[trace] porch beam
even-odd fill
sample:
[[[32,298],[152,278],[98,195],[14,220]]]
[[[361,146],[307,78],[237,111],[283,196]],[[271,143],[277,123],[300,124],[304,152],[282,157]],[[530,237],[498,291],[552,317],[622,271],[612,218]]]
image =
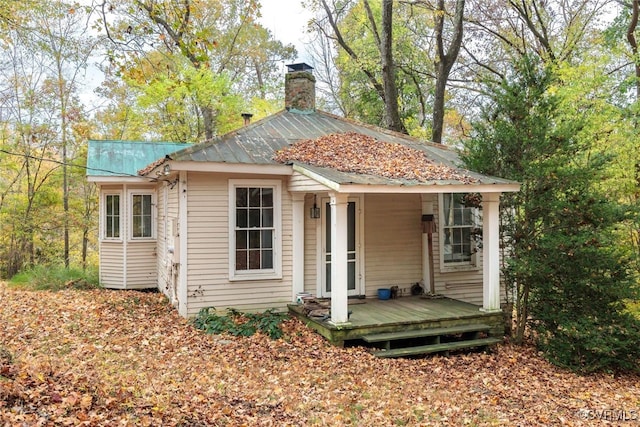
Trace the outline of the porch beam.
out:
[[[499,257],[499,193],[482,193],[483,225],[483,236],[482,240],[483,250],[483,305],[481,310],[487,312],[500,311],[500,280]]]
[[[293,283],[293,287],[292,301],[296,301],[296,297],[298,293],[304,292],[304,212],[304,203],[305,193],[292,193],[292,215],[293,227],[292,234],[293,270],[292,275]]]
[[[331,226],[331,322],[335,325],[348,323],[348,260],[347,250],[348,246],[347,241],[348,207],[348,194],[336,193],[330,193]]]

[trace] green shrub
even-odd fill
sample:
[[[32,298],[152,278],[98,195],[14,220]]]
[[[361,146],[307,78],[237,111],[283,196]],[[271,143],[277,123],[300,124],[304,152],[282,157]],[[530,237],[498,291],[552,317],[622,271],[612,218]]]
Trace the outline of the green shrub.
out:
[[[84,270],[76,268],[67,268],[57,265],[38,265],[17,274],[10,279],[10,286],[22,288],[29,290],[47,290],[56,291],[64,289],[93,289],[99,287],[98,268],[93,268]]]
[[[192,322],[195,327],[204,331],[209,334],[217,334],[228,333],[235,336],[250,336],[259,331],[274,339],[282,338],[283,332],[279,325],[287,318],[287,314],[276,312],[273,308],[261,313],[243,313],[231,308],[227,310],[227,315],[219,315],[216,311],[214,307],[202,308]]]

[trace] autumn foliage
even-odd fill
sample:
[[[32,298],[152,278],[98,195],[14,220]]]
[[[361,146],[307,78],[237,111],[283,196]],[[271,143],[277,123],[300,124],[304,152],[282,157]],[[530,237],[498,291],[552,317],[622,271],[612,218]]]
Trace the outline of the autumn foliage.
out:
[[[315,166],[331,168],[344,172],[374,175],[387,178],[411,180],[422,182],[445,180],[458,181],[464,183],[471,183],[477,181],[462,171],[446,165],[435,162],[427,157],[426,153],[418,149],[400,144],[381,141],[369,136],[354,132],[328,134],[313,140],[305,140],[297,142],[288,147],[277,152],[274,160],[282,163],[299,162]]]
[[[130,291],[68,290],[53,293],[9,290],[0,284],[0,425],[162,425],[267,426],[338,425],[381,426],[394,425],[477,426],[500,425],[592,425],[597,417],[639,414],[640,378],[636,376],[613,377],[604,375],[581,377],[555,367],[543,360],[531,347],[500,346],[492,353],[467,353],[411,359],[384,360],[373,357],[364,348],[335,348],[295,319],[283,323],[284,338],[273,340],[260,333],[250,337],[208,335],[183,320],[161,294]]]

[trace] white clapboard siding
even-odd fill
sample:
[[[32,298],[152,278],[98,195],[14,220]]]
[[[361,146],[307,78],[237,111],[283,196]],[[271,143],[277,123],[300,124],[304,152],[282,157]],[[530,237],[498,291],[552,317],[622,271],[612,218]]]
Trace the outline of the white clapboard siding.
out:
[[[294,172],[292,176],[289,178],[288,189],[293,192],[327,192],[327,187],[317,182],[298,172]]]
[[[419,195],[387,194],[366,194],[364,206],[365,246],[365,262],[366,296],[376,296],[378,288],[397,285],[402,289],[409,289],[411,284],[420,280],[422,276],[421,245],[421,204]]]
[[[132,241],[128,243],[127,252],[127,270],[126,289],[136,289],[153,288],[157,287],[156,264],[156,241]]]
[[[228,176],[199,173],[191,173],[189,177],[188,198],[188,287],[187,291],[188,305],[187,316],[193,316],[202,308],[211,306],[221,309],[231,307],[241,310],[263,310],[269,308],[284,308],[291,299],[292,265],[291,232],[292,234],[291,201],[284,182],[282,190],[282,241],[282,279],[274,280],[229,281],[229,212],[228,205],[229,197]],[[251,176],[235,175],[233,179],[252,178]],[[265,179],[278,179],[278,177],[265,177]]]
[[[123,247],[124,243],[121,241],[101,241],[99,250],[100,254],[100,282],[103,287],[122,289],[125,287],[124,280],[124,260]]]
[[[317,233],[317,229],[322,220],[310,218],[310,210],[313,206],[314,198],[312,194],[307,194],[305,198],[304,219],[304,292],[310,293],[316,296],[318,289],[318,281],[317,268],[318,260],[317,255]],[[320,200],[319,194],[315,200]]]

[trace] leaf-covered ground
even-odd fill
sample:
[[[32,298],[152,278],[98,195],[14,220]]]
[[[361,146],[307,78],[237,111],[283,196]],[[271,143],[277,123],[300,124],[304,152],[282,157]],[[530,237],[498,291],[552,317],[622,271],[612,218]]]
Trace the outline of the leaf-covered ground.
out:
[[[11,290],[0,284],[0,425],[174,425],[253,426],[350,425],[373,426],[402,425],[593,425],[605,417],[611,425],[621,424],[612,418],[636,418],[624,424],[640,425],[640,379],[636,376],[577,376],[549,365],[531,349],[502,345],[492,353],[463,354],[407,360],[378,360],[360,348],[342,349],[333,347],[295,320],[285,323],[287,339],[272,341],[260,335],[249,338],[206,336],[178,316],[161,294],[101,290],[85,291],[67,290],[54,293]]]

